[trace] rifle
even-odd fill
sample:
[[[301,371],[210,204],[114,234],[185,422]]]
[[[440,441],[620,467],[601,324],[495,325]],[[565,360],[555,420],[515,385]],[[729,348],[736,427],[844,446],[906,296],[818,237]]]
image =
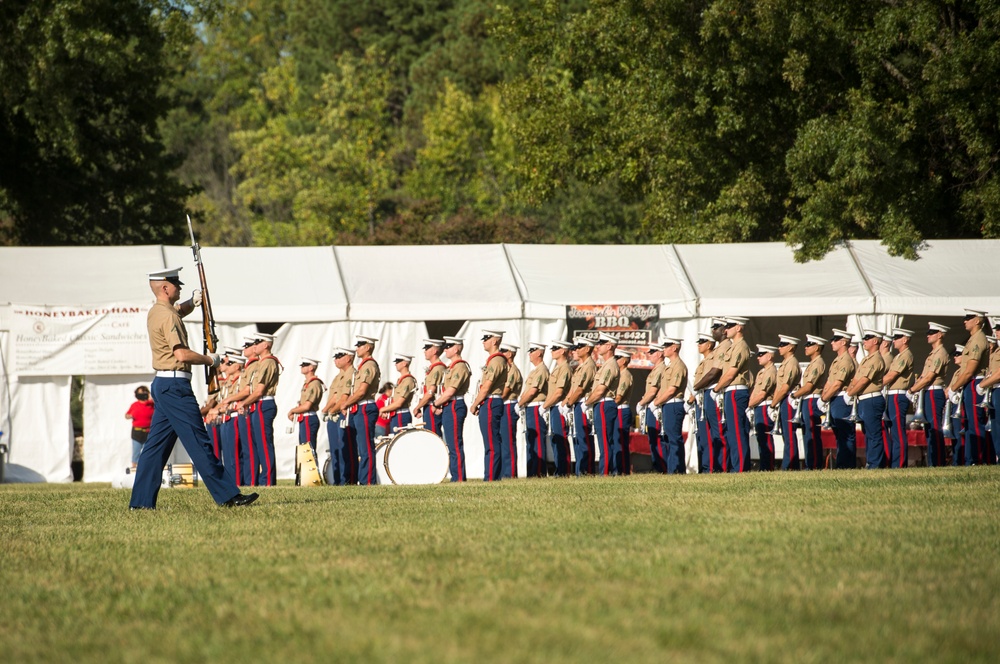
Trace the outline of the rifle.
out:
[[[210,301],[206,276],[200,252],[200,245],[196,241],[190,216],[187,214],[187,221],[191,238],[193,255],[197,267],[202,293],[202,304],[203,332],[205,353],[215,353],[218,345],[218,339],[215,329],[215,322]],[[209,394],[217,393],[219,389],[216,367],[205,366],[206,382]]]

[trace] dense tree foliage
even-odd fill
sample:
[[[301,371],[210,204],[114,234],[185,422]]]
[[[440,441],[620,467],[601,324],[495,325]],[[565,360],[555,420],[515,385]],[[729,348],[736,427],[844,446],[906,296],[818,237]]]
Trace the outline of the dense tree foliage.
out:
[[[711,242],[785,240],[801,259],[817,258],[846,238],[881,238],[893,253],[914,256],[924,238],[1000,236],[1000,183],[994,170],[1000,149],[1000,5],[969,0],[847,0],[835,4],[793,0],[251,0],[22,1],[0,5],[0,80],[0,242],[149,242],[175,238],[183,206],[198,218],[205,243],[236,245],[443,242]]]
[[[152,243],[181,239],[185,190],[171,173],[179,162],[164,152],[156,124],[167,105],[159,85],[168,78],[167,63],[172,45],[192,38],[186,16],[165,2],[136,0],[18,0],[0,4],[0,241],[25,244]]]

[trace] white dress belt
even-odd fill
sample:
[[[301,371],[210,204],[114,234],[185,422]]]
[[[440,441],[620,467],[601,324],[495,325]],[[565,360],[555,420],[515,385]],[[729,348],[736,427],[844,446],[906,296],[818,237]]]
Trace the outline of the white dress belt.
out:
[[[163,371],[159,370],[154,373],[158,377],[181,378],[190,380],[192,377],[192,373],[185,371]]]
[[[887,390],[886,394],[888,395],[899,394],[907,394],[909,393],[907,389],[889,389],[891,390]]]
[[[260,401],[274,401],[276,397],[272,396],[265,396],[260,398]]]
[[[316,416],[318,412],[314,411],[307,411],[299,414],[304,417],[311,416]]]
[[[684,398],[680,397],[676,397],[668,400],[661,405],[665,405],[673,403],[682,402]]]
[[[748,386],[743,385],[739,385],[733,386],[732,385],[725,388],[724,392],[728,392],[736,390],[745,390],[749,389]]]
[[[355,404],[357,406],[361,406],[365,405],[374,404],[376,400],[370,399],[366,400],[364,400],[360,401]]]
[[[864,400],[872,398],[878,396],[882,396],[882,391],[875,391],[877,392],[872,392],[865,394],[860,395],[858,398],[860,400]]]

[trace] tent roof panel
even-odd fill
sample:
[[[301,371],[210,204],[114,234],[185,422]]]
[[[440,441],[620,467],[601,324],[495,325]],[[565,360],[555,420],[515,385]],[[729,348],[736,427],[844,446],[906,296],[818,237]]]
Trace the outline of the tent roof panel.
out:
[[[202,247],[202,257],[211,294],[213,311],[218,322],[318,322],[347,320],[347,302],[331,247],[300,247],[246,248]],[[190,247],[164,247],[166,267],[185,266],[182,278],[188,293],[198,287],[198,279]]]
[[[1000,240],[940,240],[928,241],[916,261],[890,256],[880,241],[852,241],[851,248],[876,294],[878,312],[906,315],[926,315],[949,316],[960,315],[965,307],[1000,313],[1000,277],[989,268],[1000,251]]]
[[[677,265],[672,264],[673,252],[671,246],[651,245],[507,245],[507,252],[525,299],[525,316],[531,318],[565,318],[567,305],[604,304],[659,304],[663,318],[687,318],[696,314],[694,297]]]
[[[782,243],[745,243],[741,244],[675,245],[699,300],[700,316],[740,315],[757,316],[784,316],[796,314],[829,315],[867,313],[874,311],[874,298],[850,253],[844,248],[837,248],[820,261],[796,264],[791,248]]]
[[[343,277],[352,320],[464,320],[519,319],[522,315],[522,303],[502,245],[441,245],[437,246],[351,246],[337,247],[335,252]]]
[[[119,302],[138,303],[153,302],[145,274],[163,268],[162,248],[157,245],[140,246],[92,247],[0,247],[0,302],[57,306],[84,306]]]

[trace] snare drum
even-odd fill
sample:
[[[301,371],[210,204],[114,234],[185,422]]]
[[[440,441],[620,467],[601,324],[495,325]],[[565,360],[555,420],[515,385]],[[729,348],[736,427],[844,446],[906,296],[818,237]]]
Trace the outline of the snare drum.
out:
[[[396,432],[393,436],[380,439],[376,447],[376,470],[380,484],[436,484],[445,481],[448,475],[449,461],[447,448],[442,438],[432,432],[411,425]]]

